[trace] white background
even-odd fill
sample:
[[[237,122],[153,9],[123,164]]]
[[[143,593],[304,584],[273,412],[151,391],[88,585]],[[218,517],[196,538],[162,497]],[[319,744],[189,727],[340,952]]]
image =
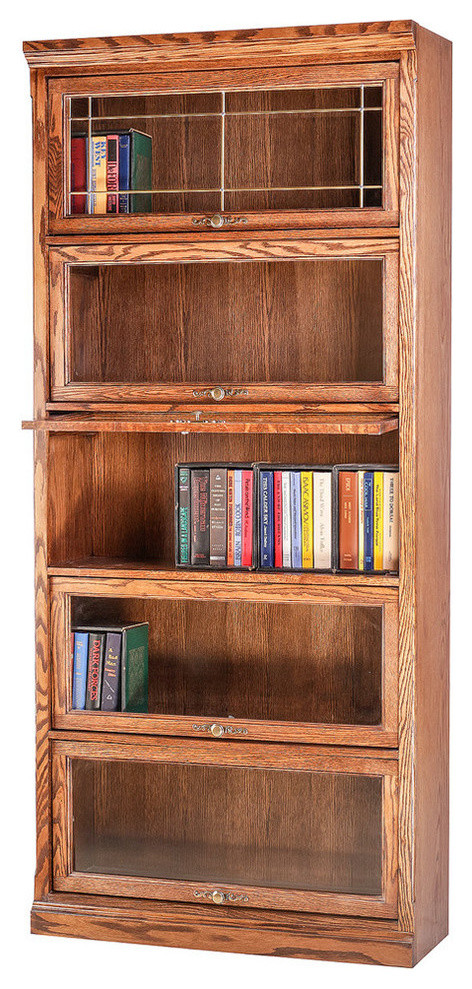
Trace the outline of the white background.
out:
[[[0,793],[4,801],[0,818],[1,932],[6,941],[0,956],[0,970],[7,986],[34,983],[36,989],[58,985],[97,987],[111,983],[117,989],[139,983],[177,986],[232,985],[251,989],[269,980],[276,989],[291,981],[304,988],[326,979],[331,986],[412,985],[420,988],[447,981],[451,987],[470,983],[471,892],[471,807],[470,713],[472,648],[470,643],[472,502],[471,441],[468,405],[472,382],[470,209],[472,178],[470,4],[457,0],[394,2],[319,3],[240,0],[235,4],[205,0],[167,4],[113,0],[50,0],[46,3],[19,0],[3,5],[1,70],[2,146],[0,155],[1,181],[1,318],[0,551],[1,612],[0,640],[1,724],[2,733]],[[34,699],[32,463],[32,435],[20,433],[20,421],[32,413],[31,123],[28,70],[21,49],[22,40],[207,30],[401,19],[409,17],[452,40],[455,46],[453,397],[452,572],[451,935],[412,972],[350,965],[37,937],[28,933],[34,866]]]

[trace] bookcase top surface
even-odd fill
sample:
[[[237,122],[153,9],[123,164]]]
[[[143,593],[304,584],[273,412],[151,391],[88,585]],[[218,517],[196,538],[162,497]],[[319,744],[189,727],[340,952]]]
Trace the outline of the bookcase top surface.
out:
[[[244,65],[263,56],[277,60],[295,58],[325,60],[341,55],[362,58],[377,54],[387,57],[415,47],[417,25],[411,20],[379,22],[235,30],[230,31],[151,35],[34,41],[23,42],[23,51],[31,68],[50,68],[97,65],[113,67],[117,63],[143,63],[162,62],[167,67],[174,62],[180,63],[196,61],[217,60],[225,64],[241,61]]]

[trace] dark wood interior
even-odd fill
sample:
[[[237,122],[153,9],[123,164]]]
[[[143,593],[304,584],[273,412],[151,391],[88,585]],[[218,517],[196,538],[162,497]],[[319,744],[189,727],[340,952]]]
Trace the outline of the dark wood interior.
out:
[[[48,499],[49,563],[58,564],[89,557],[114,557],[132,560],[152,560],[158,565],[173,566],[175,558],[174,523],[174,467],[178,462],[266,462],[275,464],[326,465],[347,463],[398,465],[398,432],[379,435],[253,435],[128,433],[74,434],[51,433],[49,451],[50,478]]]
[[[371,382],[383,380],[383,261],[372,259],[322,259],[256,262],[72,265],[69,270],[70,379],[74,382],[208,382]]]
[[[344,208],[382,205],[382,188],[372,190],[370,202],[360,201],[361,155],[364,167],[364,183],[382,187],[382,116],[383,94],[381,86],[366,86],[362,92],[360,87],[321,88],[317,89],[141,95],[94,98],[91,102],[91,133],[111,132],[134,128],[151,136],[153,143],[152,185],[152,212],[181,212],[185,211]],[[71,134],[87,134],[89,106],[88,99],[76,98],[71,101]],[[359,109],[363,104],[366,109],[363,114],[365,142],[362,152],[362,129]],[[224,206],[220,191],[224,189]]]
[[[184,880],[366,894],[380,894],[382,847],[382,778],[344,774],[269,770],[209,766],[72,760],[73,855],[75,871]]]
[[[149,625],[149,713],[155,714],[248,719],[346,725],[375,725],[381,722],[383,643],[382,609],[377,607],[271,603],[75,597],[72,601],[72,625],[95,625],[147,621]]]

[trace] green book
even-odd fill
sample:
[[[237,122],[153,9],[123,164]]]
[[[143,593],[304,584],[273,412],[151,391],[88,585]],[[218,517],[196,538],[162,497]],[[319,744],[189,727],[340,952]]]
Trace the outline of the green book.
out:
[[[150,190],[152,186],[152,137],[133,129],[130,131],[131,137],[131,174],[130,189],[135,190]],[[150,213],[152,209],[152,197],[149,191],[139,195],[130,195],[130,213]]]
[[[122,627],[121,680],[121,710],[129,712],[148,712],[148,623],[141,623]]]

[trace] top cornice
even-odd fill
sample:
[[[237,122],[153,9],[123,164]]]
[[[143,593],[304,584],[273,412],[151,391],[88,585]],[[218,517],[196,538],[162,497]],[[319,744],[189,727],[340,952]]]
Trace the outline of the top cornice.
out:
[[[361,60],[374,57],[391,58],[415,46],[415,22],[407,20],[355,24],[227,31],[184,34],[147,35],[24,42],[23,49],[30,68],[37,68],[67,71],[95,67],[118,71],[123,66],[146,69],[160,65],[164,70],[173,66],[193,68],[213,64],[223,67],[249,66],[262,60],[267,64],[289,64],[298,61],[324,62],[334,58]]]

